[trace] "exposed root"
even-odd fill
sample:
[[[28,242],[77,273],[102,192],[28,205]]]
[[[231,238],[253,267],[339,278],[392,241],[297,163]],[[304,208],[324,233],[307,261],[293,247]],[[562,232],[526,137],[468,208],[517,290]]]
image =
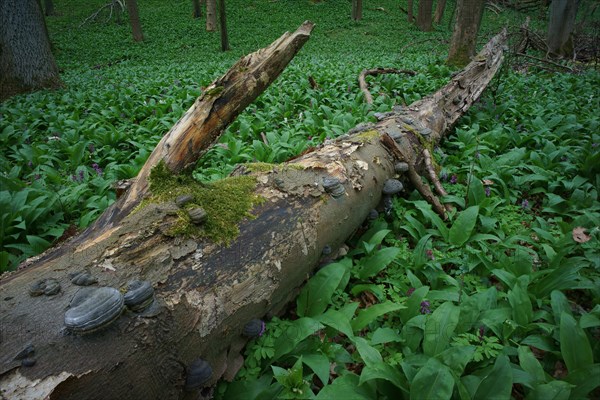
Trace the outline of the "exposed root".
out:
[[[365,97],[365,101],[369,104],[373,104],[373,97],[369,91],[368,86],[366,82],[366,76],[368,75],[372,76],[384,74],[406,74],[412,76],[416,75],[416,71],[406,70],[402,70],[390,68],[376,68],[374,69],[366,69],[361,72],[358,79],[359,81],[359,86]]]
[[[417,173],[414,160],[412,158],[405,155],[402,150],[388,134],[383,134],[381,137],[382,144],[386,146],[399,161],[402,161],[407,163],[409,167],[407,173],[407,175],[410,181],[424,198],[432,207],[434,211],[440,215],[444,221],[447,217],[445,208],[435,194],[431,190],[429,186],[422,181],[421,176]]]

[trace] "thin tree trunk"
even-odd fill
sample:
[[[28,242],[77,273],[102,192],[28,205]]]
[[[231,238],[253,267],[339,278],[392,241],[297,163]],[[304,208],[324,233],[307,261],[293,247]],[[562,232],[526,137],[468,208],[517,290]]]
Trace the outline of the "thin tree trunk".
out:
[[[456,7],[456,17],[447,62],[449,65],[462,66],[466,65],[475,53],[476,41],[485,5],[485,0],[458,0]]]
[[[438,0],[437,5],[436,3],[436,8],[434,16],[434,23],[439,24],[441,21],[443,17],[445,9],[446,4],[446,0]]]
[[[432,20],[432,14],[433,0],[420,0],[419,3],[417,19],[417,24],[418,28],[422,31],[433,31]]]
[[[57,88],[61,86],[58,69],[53,56],[42,10],[37,0],[1,0],[0,5],[0,102],[16,94],[47,88]]]
[[[575,26],[575,22],[580,0],[553,0],[550,6],[550,11],[548,27],[548,35],[547,42],[550,55],[558,57],[572,57],[574,48],[572,34]]]
[[[193,18],[200,18],[202,15],[200,0],[192,0],[193,6]]]
[[[230,50],[228,38],[227,26],[226,21],[226,13],[225,0],[219,0],[219,9],[220,27],[221,47],[222,51],[226,51]]]
[[[48,16],[53,16],[54,14],[54,10],[53,1],[51,0],[44,0],[45,15]]]
[[[138,9],[137,4],[137,0],[126,0],[126,4],[129,16],[130,23],[132,28],[132,32],[134,41],[139,42],[144,40],[143,34],[139,17]]]
[[[413,12],[413,0],[408,0],[407,3],[407,19],[409,23],[413,23],[414,19]]]
[[[395,155],[399,152],[421,170],[426,168],[421,149],[434,145],[478,97],[500,66],[506,31],[491,40],[478,58],[441,90],[405,108],[395,109],[376,124],[358,129],[353,136],[330,143],[290,162],[267,167],[250,165],[240,168],[230,182],[243,179],[254,182],[253,194],[264,199],[252,209],[253,218],[239,221],[239,235],[226,246],[204,239],[164,234],[176,223],[180,210],[171,198],[148,204],[123,218],[115,218],[122,203],[108,209],[103,219],[114,224],[100,224],[61,247],[30,262],[28,267],[1,280],[0,323],[4,332],[0,347],[0,385],[8,398],[86,399],[105,398],[149,399],[180,399],[193,362],[203,358],[213,371],[201,386],[210,386],[223,376],[232,376],[239,365],[239,353],[246,341],[240,334],[249,319],[278,314],[295,295],[311,270],[318,264],[324,247],[338,248],[378,203],[384,180],[394,173]],[[238,62],[218,81],[201,97],[207,104],[195,104],[152,153],[161,154],[167,167],[182,154],[169,152],[174,139],[190,140],[190,131],[208,124],[188,119],[193,114],[205,117],[213,113],[230,121],[240,111],[217,107],[256,97],[284,67],[307,39],[311,24]],[[71,283],[69,273],[87,269],[103,286],[121,288],[134,277],[150,281],[155,290],[155,304],[145,313],[127,312],[99,331],[81,335],[65,331],[63,316],[78,288]],[[31,297],[27,290],[35,280],[54,278],[62,285],[58,295]],[[192,188],[178,185],[188,179],[181,175],[168,186],[172,196]],[[380,141],[380,136],[397,140],[392,152]],[[323,187],[324,180],[337,182],[335,192]],[[230,195],[229,190],[222,192],[222,202]],[[91,308],[105,304],[90,301]],[[199,156],[195,146],[189,152]],[[198,392],[187,395],[197,399]]]
[[[206,30],[210,32],[215,31],[217,23],[216,22],[216,0],[206,0]]]
[[[362,0],[353,0],[352,3],[352,19],[356,21],[358,21],[362,19]]]

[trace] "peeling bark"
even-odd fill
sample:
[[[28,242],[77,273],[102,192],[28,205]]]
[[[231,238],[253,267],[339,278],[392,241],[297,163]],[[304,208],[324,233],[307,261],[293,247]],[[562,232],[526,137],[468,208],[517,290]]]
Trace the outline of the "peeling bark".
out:
[[[164,235],[177,220],[175,201],[147,205],[136,212],[123,215],[115,225],[99,223],[100,234],[83,234],[92,240],[75,239],[34,262],[26,269],[3,278],[0,282],[0,326],[3,332],[0,347],[0,385],[6,398],[91,399],[123,398],[132,399],[160,398],[164,399],[197,398],[198,392],[183,392],[187,370],[194,360],[201,358],[209,362],[213,372],[205,386],[213,385],[220,378],[234,376],[245,340],[241,335],[244,325],[253,318],[276,315],[292,300],[321,257],[324,246],[339,248],[379,202],[384,181],[394,174],[394,156],[379,140],[383,134],[390,136],[422,174],[426,169],[422,151],[425,142],[434,145],[479,96],[501,64],[505,31],[490,41],[477,59],[439,91],[405,108],[399,108],[383,116],[378,123],[355,128],[349,136],[325,143],[315,150],[289,162],[253,172],[251,166],[237,168],[236,175],[251,175],[256,181],[255,193],[265,200],[252,210],[253,217],[239,223],[240,235],[227,246],[207,240]],[[68,274],[86,268],[99,280],[98,285],[122,288],[132,278],[148,279],[155,289],[155,304],[144,315],[127,311],[108,328],[79,337],[64,330],[63,315],[78,288],[69,281]],[[59,281],[62,288],[58,295],[31,297],[27,291],[35,280],[53,277]],[[332,197],[323,186],[323,178],[337,178],[345,190],[342,196]],[[24,351],[37,361],[33,367],[23,367],[19,354]],[[143,195],[143,185],[127,194]],[[177,171],[190,161],[186,159],[170,170]],[[186,123],[187,113],[176,126]],[[225,78],[223,93],[230,87]],[[170,158],[168,153],[161,153],[162,160]]]

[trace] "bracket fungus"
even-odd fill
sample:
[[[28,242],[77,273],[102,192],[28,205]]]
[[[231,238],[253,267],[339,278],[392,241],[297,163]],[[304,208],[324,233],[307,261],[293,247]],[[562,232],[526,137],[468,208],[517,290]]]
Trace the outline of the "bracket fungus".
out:
[[[133,280],[128,283],[127,290],[124,296],[124,304],[130,309],[135,312],[140,312],[144,310],[152,304],[154,300],[154,289],[149,281]]]
[[[99,330],[108,326],[120,316],[124,308],[124,297],[117,289],[109,287],[87,287],[79,290],[71,300],[70,307],[66,312],[64,318],[65,325],[69,331],[77,333],[87,333]]]
[[[250,338],[255,338],[261,336],[264,332],[266,327],[264,321],[257,319],[251,319],[244,327],[242,333],[243,336]]]
[[[201,224],[205,222],[208,216],[207,212],[202,208],[198,207],[188,210],[188,214],[189,216],[191,221],[195,224]]]
[[[90,274],[90,273],[86,271],[82,271],[80,272],[76,272],[68,275],[71,279],[71,281],[74,285],[83,286],[88,286],[97,283],[97,279]]]
[[[329,193],[332,197],[337,198],[343,196],[345,193],[345,189],[339,179],[330,177],[324,177],[323,180],[323,187],[327,193]]]
[[[42,279],[35,282],[29,289],[29,294],[34,297],[43,295],[50,296],[54,295],[60,292],[61,287],[59,283],[56,279],[52,278],[48,278],[46,279]]]
[[[209,381],[212,375],[212,368],[206,360],[199,358],[192,362],[192,363],[187,370],[186,380],[185,381],[185,390],[190,391],[204,387]]]

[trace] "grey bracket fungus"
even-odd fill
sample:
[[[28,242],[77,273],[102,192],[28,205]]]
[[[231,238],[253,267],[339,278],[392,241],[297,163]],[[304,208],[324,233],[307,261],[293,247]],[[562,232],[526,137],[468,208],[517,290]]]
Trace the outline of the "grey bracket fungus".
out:
[[[83,286],[88,286],[97,283],[97,279],[91,275],[88,271],[80,271],[82,272],[78,272],[69,274],[70,279],[71,277],[71,281],[74,285]]]
[[[400,174],[408,171],[409,170],[409,166],[408,163],[404,162],[398,162],[394,165],[394,169],[396,173]]]
[[[187,369],[185,384],[185,390],[190,391],[202,388],[207,384],[210,379],[212,375],[212,368],[208,362],[204,359],[198,358],[190,364],[190,365]]]
[[[191,202],[194,200],[194,196],[190,194],[184,194],[176,197],[175,202],[177,206],[181,208],[182,207]]]
[[[50,296],[55,295],[60,292],[61,287],[59,283],[56,279],[52,278],[47,278],[45,279],[41,279],[35,282],[29,289],[29,294],[34,297],[43,295]]]
[[[324,177],[323,180],[323,187],[327,193],[329,193],[332,197],[337,198],[342,197],[345,193],[345,189],[339,179],[331,177]]]
[[[130,309],[135,312],[139,312],[143,311],[153,303],[154,299],[154,289],[149,281],[133,280],[128,283],[127,291],[124,296],[124,304]]]
[[[65,325],[69,331],[82,334],[96,331],[108,326],[120,316],[124,308],[124,297],[117,289],[110,287],[86,287],[79,290],[71,300],[70,307],[66,312],[64,318]]]
[[[375,209],[371,209],[368,215],[368,220],[376,220],[378,218],[379,214],[377,210]]]
[[[206,211],[203,208],[197,207],[189,210],[188,209],[188,214],[189,216],[191,221],[195,224],[200,224],[204,223],[207,219],[208,216]]]
[[[330,245],[325,245],[322,250],[322,255],[327,256],[325,255],[330,255],[332,253],[332,249]]]
[[[387,179],[384,183],[383,189],[382,191],[384,195],[392,195],[396,194],[400,192],[404,189],[403,185],[399,180],[395,179]]]
[[[251,319],[244,327],[242,333],[243,336],[250,338],[255,338],[261,336],[264,332],[266,327],[264,321],[257,319]]]

